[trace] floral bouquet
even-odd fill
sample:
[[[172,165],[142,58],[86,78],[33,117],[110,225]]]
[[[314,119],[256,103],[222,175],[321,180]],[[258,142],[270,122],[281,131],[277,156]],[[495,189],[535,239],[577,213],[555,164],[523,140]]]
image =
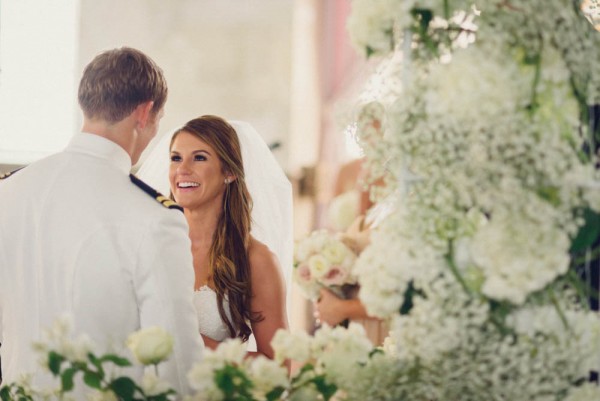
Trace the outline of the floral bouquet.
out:
[[[343,298],[348,298],[350,291],[355,288],[357,281],[353,268],[357,256],[356,252],[343,234],[333,234],[325,230],[318,230],[313,232],[307,237],[296,242],[294,257],[294,279],[306,297],[312,300],[318,299],[320,288],[326,288]]]

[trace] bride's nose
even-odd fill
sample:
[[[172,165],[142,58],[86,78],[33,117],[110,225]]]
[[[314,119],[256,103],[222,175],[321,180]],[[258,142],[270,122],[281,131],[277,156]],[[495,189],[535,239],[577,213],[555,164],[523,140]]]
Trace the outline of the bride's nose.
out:
[[[185,160],[182,160],[177,167],[176,172],[179,174],[187,174],[191,173],[191,170],[189,162]]]

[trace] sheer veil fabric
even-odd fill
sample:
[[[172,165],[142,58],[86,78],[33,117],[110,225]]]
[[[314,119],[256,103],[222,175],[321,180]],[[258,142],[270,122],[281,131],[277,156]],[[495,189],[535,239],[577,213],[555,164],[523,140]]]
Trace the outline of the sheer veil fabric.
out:
[[[250,123],[239,121],[228,121],[237,132],[241,148],[247,186],[253,201],[251,234],[258,240],[266,244],[277,257],[279,261],[285,281],[287,294],[287,311],[289,316],[291,300],[291,290],[293,263],[293,232],[292,187],[290,182],[269,148],[263,139]],[[168,174],[170,161],[169,146],[173,131],[159,138],[155,146],[149,149],[136,175],[151,186],[166,196],[170,193]]]

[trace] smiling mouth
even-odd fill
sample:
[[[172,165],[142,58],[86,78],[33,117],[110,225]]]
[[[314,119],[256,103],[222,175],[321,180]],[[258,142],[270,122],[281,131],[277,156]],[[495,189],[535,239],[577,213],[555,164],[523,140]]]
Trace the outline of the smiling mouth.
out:
[[[190,188],[199,187],[200,184],[195,182],[180,182],[178,183],[177,184],[177,188]]]

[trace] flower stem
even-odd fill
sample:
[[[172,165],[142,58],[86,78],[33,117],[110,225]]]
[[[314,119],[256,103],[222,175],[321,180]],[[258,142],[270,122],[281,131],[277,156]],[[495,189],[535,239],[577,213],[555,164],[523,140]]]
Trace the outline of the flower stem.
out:
[[[454,276],[461,285],[467,294],[467,295],[471,295],[471,291],[467,285],[454,262],[453,257],[453,245],[451,240],[449,246],[449,251],[445,258],[447,262],[450,269]]]

